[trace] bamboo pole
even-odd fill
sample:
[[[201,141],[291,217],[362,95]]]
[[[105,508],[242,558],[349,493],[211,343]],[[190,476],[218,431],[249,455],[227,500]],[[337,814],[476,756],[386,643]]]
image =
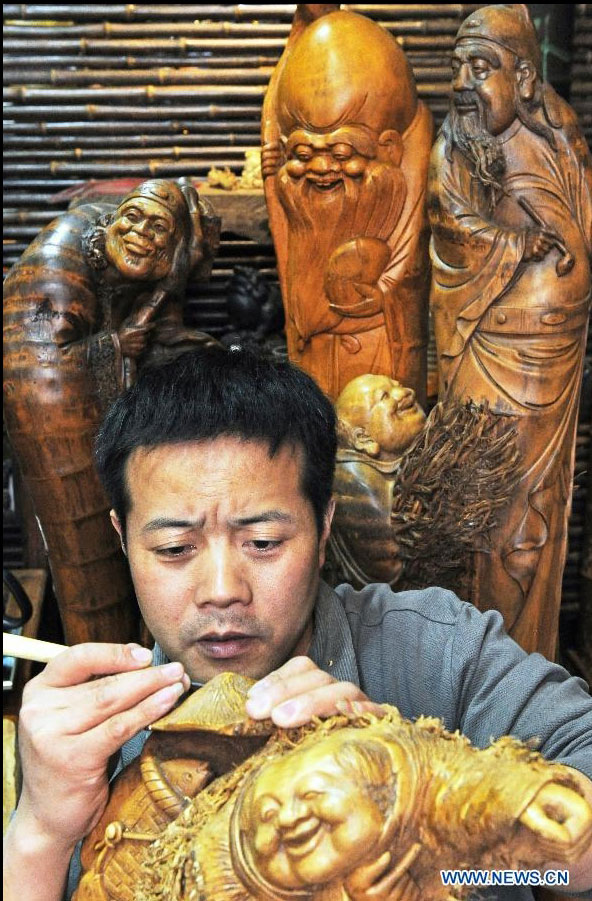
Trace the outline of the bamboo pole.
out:
[[[259,133],[260,129],[256,123],[249,123],[249,128],[239,133],[235,131],[222,134],[205,134],[198,132],[193,134],[123,135],[101,135],[99,146],[96,136],[87,136],[75,134],[50,136],[46,137],[37,135],[4,135],[3,144],[5,151],[16,150],[40,151],[52,148],[59,150],[65,148],[90,148],[95,150],[99,147],[111,150],[115,148],[124,149],[152,146],[152,155],[158,155],[162,148],[210,147],[219,144],[223,139],[226,146],[241,147],[245,150],[258,145]]]
[[[140,131],[151,135],[150,140],[155,139],[155,135],[162,135],[163,131],[177,140],[177,136],[195,128],[194,122],[168,121],[136,121],[132,122],[122,121],[113,122],[105,121],[42,121],[24,122],[4,121],[4,135],[41,135],[45,136],[60,135],[71,136],[75,134],[94,136],[115,134],[115,136],[136,135]],[[261,124],[258,119],[230,120],[221,119],[199,122],[200,132],[216,135],[229,129],[238,129],[242,132],[253,130],[259,133]],[[70,109],[63,113],[70,113]]]
[[[113,121],[121,120],[125,122],[138,119],[145,120],[149,118],[161,120],[169,120],[173,117],[200,120],[207,118],[232,117],[241,118],[252,116],[259,119],[261,112],[261,106],[243,106],[221,105],[212,103],[208,105],[196,104],[175,107],[137,106],[109,106],[102,104],[89,104],[85,106],[68,106],[67,113],[70,117],[93,119],[107,119]],[[64,107],[56,106],[13,106],[6,110],[7,118],[39,120],[52,119],[62,119],[66,111]]]
[[[139,67],[158,67],[175,65],[176,61],[174,55],[150,56],[151,55],[137,57],[129,55],[85,55],[77,54],[51,55],[35,54],[35,63],[42,67],[52,67],[67,66],[75,64],[80,67],[97,68],[126,68],[131,71]],[[218,54],[214,55],[192,53],[191,62],[202,67],[219,68],[254,67],[274,67],[279,59],[279,53],[268,55],[232,55]],[[30,55],[12,55],[5,52],[4,67],[10,73],[20,66],[30,66],[32,61]],[[178,57],[178,61],[189,62],[187,56],[183,54]],[[19,80],[12,77],[11,82]]]
[[[64,5],[18,5],[4,4],[4,14],[7,19],[15,18],[20,20],[35,19],[48,21],[63,18],[85,20],[101,20],[105,19],[126,21],[171,19],[171,5],[107,5],[91,4],[84,6],[78,4]],[[296,4],[268,5],[188,5],[174,4],[175,18],[238,20],[276,18],[291,22],[296,8]],[[371,5],[343,4],[342,7],[371,17],[390,14],[400,18],[413,18],[421,15],[426,18],[449,16],[462,20],[482,4],[381,4]]]
[[[60,85],[82,85],[86,84],[117,85],[157,84],[162,85],[206,85],[214,83],[221,85],[227,84],[234,85],[268,85],[273,68],[248,68],[206,69],[184,66],[178,67],[169,65],[158,69],[140,69],[133,71],[125,69],[79,69],[74,71],[67,69],[58,69],[20,70],[12,72],[4,67],[3,78],[6,83],[24,83]]]
[[[151,160],[157,157],[163,160],[186,158],[188,161],[193,159],[206,161],[211,165],[225,156],[229,159],[233,159],[234,164],[244,164],[244,155],[246,150],[257,150],[259,145],[248,145],[244,147],[229,147],[225,145],[208,147],[126,147],[115,149],[96,147],[89,149],[76,148],[69,150],[36,150],[34,156],[35,162],[74,161],[96,160],[97,158],[112,159],[146,159]],[[23,150],[5,150],[3,156],[4,162],[8,164],[31,160],[31,152]]]
[[[191,86],[158,86],[154,85],[142,86],[75,88],[40,88],[21,85],[4,88],[3,95],[5,101],[56,104],[93,102],[98,98],[104,102],[125,100],[145,104],[151,104],[157,101],[171,102],[196,99],[201,101],[210,100],[261,100],[266,88],[258,85],[235,85],[231,86],[211,84],[201,84],[198,92]]]

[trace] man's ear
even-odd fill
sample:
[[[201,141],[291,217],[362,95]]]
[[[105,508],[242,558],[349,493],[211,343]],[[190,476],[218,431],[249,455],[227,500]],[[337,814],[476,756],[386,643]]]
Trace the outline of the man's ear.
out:
[[[535,91],[537,76],[536,70],[532,63],[528,60],[520,60],[516,70],[517,76],[519,96],[524,101],[529,101],[533,99]]]
[[[119,536],[122,550],[127,557],[127,555],[124,538],[124,534],[123,527],[114,509],[110,509],[110,517],[112,524]]]
[[[324,515],[322,532],[319,541],[319,567],[323,567],[325,560],[326,545],[329,537],[332,522],[335,510],[335,502],[334,498],[331,498]]]
[[[380,447],[378,443],[372,439],[366,430],[361,427],[353,429],[352,439],[354,449],[359,452],[375,458],[379,456],[380,452]]]

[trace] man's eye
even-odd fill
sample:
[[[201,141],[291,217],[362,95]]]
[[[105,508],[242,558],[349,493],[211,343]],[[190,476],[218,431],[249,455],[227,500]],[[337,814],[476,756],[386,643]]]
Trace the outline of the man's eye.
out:
[[[194,550],[194,545],[182,545],[163,548],[158,548],[156,552],[158,556],[166,558],[177,558],[182,557]]]
[[[274,550],[282,544],[282,540],[262,539],[253,539],[246,543],[255,550],[261,552],[268,552]]]
[[[314,800],[320,796],[322,792],[314,790],[309,790],[302,795],[303,800],[309,801]]]

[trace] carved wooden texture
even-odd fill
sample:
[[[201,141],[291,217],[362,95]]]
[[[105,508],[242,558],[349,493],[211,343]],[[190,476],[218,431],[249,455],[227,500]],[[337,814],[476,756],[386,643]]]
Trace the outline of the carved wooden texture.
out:
[[[413,75],[402,51],[386,32],[366,18],[344,11],[327,12],[330,7],[299,6],[285,51],[271,79],[263,109],[262,142],[262,171],[286,314],[286,329],[289,357],[310,373],[333,399],[353,377],[369,372],[392,376],[415,389],[421,403],[425,400],[427,327],[427,235],[424,206],[428,154],[432,138],[431,114],[417,99]]]

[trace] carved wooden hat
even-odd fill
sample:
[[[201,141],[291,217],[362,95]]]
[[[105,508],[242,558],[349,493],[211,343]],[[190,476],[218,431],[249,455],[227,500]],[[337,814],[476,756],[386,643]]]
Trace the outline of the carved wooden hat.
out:
[[[278,83],[278,117],[285,136],[294,128],[303,128],[327,132],[351,123],[367,127],[379,135],[384,129],[395,129],[402,134],[413,119],[417,106],[416,88],[410,66],[401,48],[387,30],[367,18],[347,10],[341,10],[324,15],[306,28],[289,53]]]
[[[172,214],[177,234],[184,234],[189,237],[192,228],[189,210],[186,199],[179,185],[175,181],[164,179],[150,179],[140,184],[124,197],[118,208],[120,208],[134,198],[142,198],[156,203]]]
[[[540,76],[542,72],[542,58],[538,38],[526,5],[520,4],[511,5],[495,5],[484,7],[470,14],[462,24],[457,34],[456,42],[465,39],[481,39],[494,43],[515,54],[518,58],[531,61]]]

